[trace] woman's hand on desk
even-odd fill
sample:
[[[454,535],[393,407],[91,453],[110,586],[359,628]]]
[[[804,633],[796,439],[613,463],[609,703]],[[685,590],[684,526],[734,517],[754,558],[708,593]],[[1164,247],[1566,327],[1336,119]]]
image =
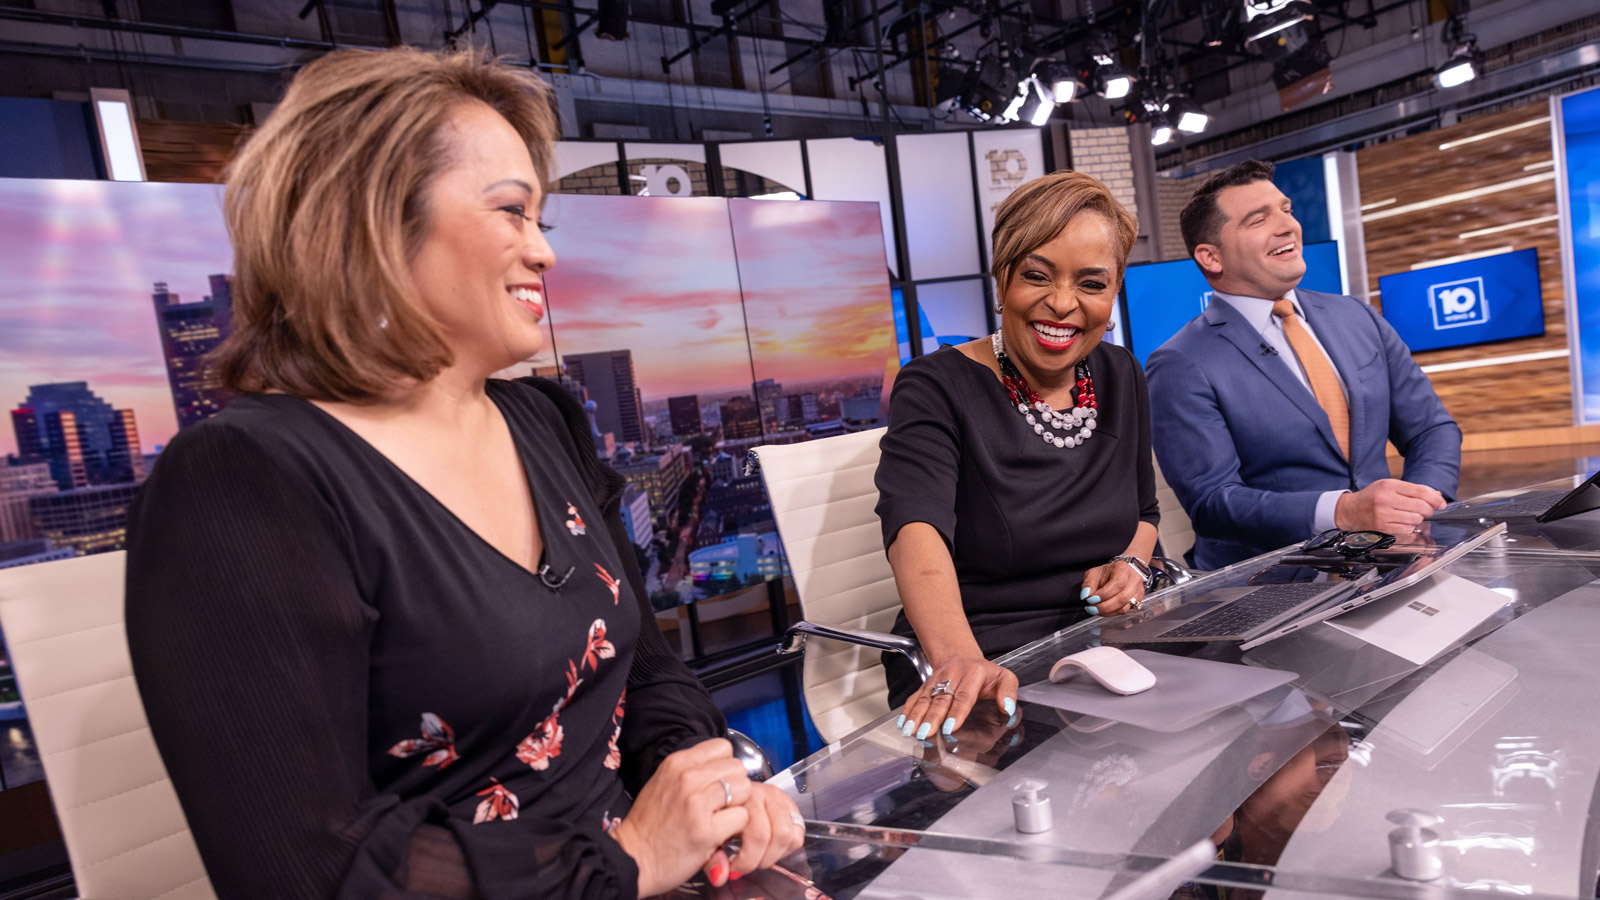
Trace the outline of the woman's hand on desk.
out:
[[[720,849],[728,840],[746,830],[750,823],[749,802],[756,786],[747,777],[743,764],[732,756],[732,747],[727,741],[716,738],[668,755],[640,792],[626,818],[609,833],[635,861],[639,869],[638,896],[653,896],[674,888],[703,867],[718,887],[728,879],[728,861]]]
[[[1139,573],[1129,564],[1115,560],[1107,564],[1090,569],[1085,573],[1079,598],[1086,608],[1090,616],[1109,616],[1133,611],[1143,599],[1145,592],[1145,585]]]
[[[804,839],[803,821],[793,800],[780,789],[767,784],[753,783],[749,795],[743,804],[749,815],[748,823],[740,834],[741,846],[731,865],[732,877],[737,878],[759,869],[768,868],[800,847]]]
[[[954,658],[937,664],[933,673],[907,701],[901,719],[897,721],[904,735],[926,741],[938,732],[947,736],[962,726],[978,701],[990,701],[1008,718],[1014,714],[1018,680],[1010,671],[980,656]]]

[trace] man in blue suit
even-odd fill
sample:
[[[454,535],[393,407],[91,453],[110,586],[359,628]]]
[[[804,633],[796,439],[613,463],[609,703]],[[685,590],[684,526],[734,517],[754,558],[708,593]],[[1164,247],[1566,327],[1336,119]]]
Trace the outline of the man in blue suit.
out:
[[[1211,175],[1180,214],[1185,245],[1215,292],[1206,310],[1147,358],[1154,448],[1162,470],[1197,532],[1192,562],[1200,569],[1213,569],[1302,540],[1326,528],[1410,533],[1455,494],[1459,476],[1461,433],[1398,335],[1375,309],[1355,298],[1296,289],[1305,271],[1299,227],[1287,197],[1271,182],[1273,164],[1249,160]],[[1402,479],[1389,478],[1385,442],[1392,441],[1405,459]]]

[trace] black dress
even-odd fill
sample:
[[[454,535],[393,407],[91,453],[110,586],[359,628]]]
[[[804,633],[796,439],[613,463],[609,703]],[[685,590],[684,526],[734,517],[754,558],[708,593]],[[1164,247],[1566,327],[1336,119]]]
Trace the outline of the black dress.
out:
[[[221,898],[633,897],[638,876],[634,862],[607,833],[665,754],[724,732],[723,720],[703,688],[669,649],[656,624],[615,511],[621,480],[574,442],[585,431],[583,411],[556,385],[490,381],[486,389],[510,426],[536,505],[552,587],[489,545],[363,439],[305,400],[287,395],[242,395],[220,414],[179,434],[161,456],[132,509],[128,542],[127,625],[134,668],[153,732],[213,883]]]
[[[1129,351],[1102,341],[1088,356],[1098,407],[1094,436],[1078,447],[1060,448],[1046,444],[1011,403],[1006,389],[990,369],[949,346],[909,362],[895,379],[876,482],[886,549],[906,524],[925,521],[937,530],[951,550],[966,615],[983,654],[992,658],[1087,617],[1080,595],[1084,573],[1126,550],[1140,522],[1159,522],[1152,464],[1148,400],[1143,372]],[[899,706],[921,681],[899,654],[883,654],[892,706]],[[902,610],[892,630],[903,635],[914,634]]]

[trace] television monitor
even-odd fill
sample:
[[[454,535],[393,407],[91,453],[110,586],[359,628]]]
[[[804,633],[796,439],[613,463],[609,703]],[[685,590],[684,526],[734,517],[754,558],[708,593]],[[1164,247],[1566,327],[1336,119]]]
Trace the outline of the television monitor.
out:
[[[1149,355],[1205,309],[1211,300],[1212,290],[1192,258],[1172,261],[1132,265],[1126,270],[1122,291],[1123,317],[1127,326],[1128,346],[1143,366]],[[1306,243],[1301,251],[1307,266],[1300,285],[1308,289],[1336,294],[1344,293],[1337,241]]]
[[[1383,276],[1379,280],[1382,313],[1413,352],[1544,335],[1544,317],[1536,249],[1526,249]]]

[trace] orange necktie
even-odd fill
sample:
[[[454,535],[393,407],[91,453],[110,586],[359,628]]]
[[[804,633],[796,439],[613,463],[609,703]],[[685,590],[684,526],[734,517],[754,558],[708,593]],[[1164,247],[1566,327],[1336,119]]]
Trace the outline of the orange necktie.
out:
[[[1277,300],[1273,306],[1273,314],[1281,319],[1285,334],[1305,373],[1315,397],[1327,416],[1344,458],[1349,459],[1349,414],[1346,398],[1340,387],[1338,378],[1331,364],[1296,314],[1292,302],[1286,298]]]

